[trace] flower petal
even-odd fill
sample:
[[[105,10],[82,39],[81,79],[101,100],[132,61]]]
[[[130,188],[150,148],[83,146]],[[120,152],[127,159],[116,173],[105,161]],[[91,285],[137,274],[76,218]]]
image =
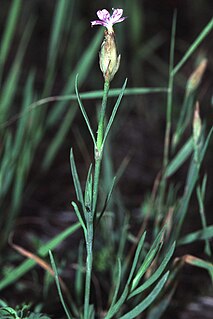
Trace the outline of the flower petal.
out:
[[[105,22],[109,21],[110,17],[110,13],[105,9],[101,10],[99,10],[97,11],[97,15],[99,19]]]
[[[91,26],[98,25],[106,26],[106,23],[103,21],[97,20],[93,20],[95,21],[91,21]]]
[[[123,21],[128,17],[123,17],[119,19],[111,23],[114,23],[112,24],[118,23]]]
[[[123,14],[123,9],[113,9],[113,13],[111,17],[111,19],[110,17],[112,23],[116,23],[121,17]]]

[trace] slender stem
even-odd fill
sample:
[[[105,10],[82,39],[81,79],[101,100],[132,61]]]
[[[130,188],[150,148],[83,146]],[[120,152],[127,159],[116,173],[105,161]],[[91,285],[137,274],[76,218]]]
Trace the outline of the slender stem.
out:
[[[102,105],[101,110],[99,122],[97,136],[97,149],[100,153],[101,149],[103,140],[104,128],[104,121],[106,108],[108,95],[109,90],[110,82],[106,80],[104,84],[104,92],[102,101]]]
[[[167,105],[166,124],[166,129],[164,147],[163,169],[165,169],[168,163],[169,152],[170,142],[171,126],[172,110],[172,106],[173,90],[174,76],[172,73],[172,71],[174,63],[174,56],[175,42],[176,22],[176,13],[175,11],[173,18],[172,30],[171,37],[170,57],[169,77],[168,92]]]
[[[163,204],[165,199],[165,195],[167,183],[166,178],[164,175],[165,170],[168,164],[169,159],[170,141],[171,136],[172,112],[173,89],[174,81],[174,76],[172,73],[174,62],[175,37],[176,27],[176,15],[177,17],[176,10],[174,13],[173,20],[171,36],[170,55],[169,77],[168,89],[167,100],[166,123],[166,127],[164,143],[164,148],[162,174],[162,179],[160,185],[160,190],[158,206],[157,216],[155,228],[156,234],[159,230],[159,224],[161,220],[163,213]]]
[[[97,202],[98,194],[98,190],[100,171],[101,163],[103,150],[102,149],[102,145],[104,133],[104,124],[105,116],[107,101],[109,90],[110,85],[109,81],[105,81],[104,86],[104,90],[100,115],[98,127],[96,149],[94,150],[95,154],[95,167],[94,178],[93,197],[93,207],[92,211],[95,216]]]
[[[85,291],[84,310],[84,319],[89,319],[89,303],[90,299],[91,281],[92,268],[93,258],[93,219],[92,212],[89,212],[87,216],[87,227],[86,246],[87,255],[86,264],[86,272]]]
[[[96,146],[94,151],[95,161],[94,182],[93,189],[93,193],[92,208],[90,212],[88,212],[86,219],[87,228],[86,243],[87,258],[86,259],[86,274],[85,289],[84,312],[84,319],[89,319],[89,304],[90,300],[91,282],[92,269],[93,257],[93,250],[94,220],[96,216],[96,210],[98,195],[98,191],[100,176],[100,172],[102,156],[103,151],[102,146],[104,134],[104,124],[106,108],[109,89],[109,81],[105,81],[104,86],[104,91],[103,95],[101,111],[98,125],[97,140]]]

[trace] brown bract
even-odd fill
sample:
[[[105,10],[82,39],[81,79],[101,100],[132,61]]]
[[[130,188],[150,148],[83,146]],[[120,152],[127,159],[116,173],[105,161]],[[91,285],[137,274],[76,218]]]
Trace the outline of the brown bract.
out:
[[[115,38],[115,34],[113,30],[105,30],[105,35],[104,40],[101,46],[101,49],[99,55],[99,59],[100,67],[104,77],[105,81],[111,81],[118,70],[120,63],[120,55],[118,55],[116,43]]]

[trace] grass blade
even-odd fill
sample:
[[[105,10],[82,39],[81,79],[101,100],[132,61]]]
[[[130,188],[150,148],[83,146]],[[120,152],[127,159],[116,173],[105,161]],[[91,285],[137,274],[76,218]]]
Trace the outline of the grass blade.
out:
[[[192,152],[194,148],[193,147],[193,139],[192,137],[188,139],[188,140],[183,146],[180,150],[176,155],[173,160],[172,159],[166,169],[165,173],[165,177],[169,177],[173,175],[182,165],[188,158]]]
[[[20,277],[21,277],[36,265],[35,261],[33,260],[27,260],[17,267],[2,279],[0,281],[0,290],[1,290],[17,281]],[[45,244],[38,250],[37,254],[43,257],[47,256],[49,251],[54,249],[64,240],[73,233],[80,228],[80,223],[75,223],[75,224],[71,226],[65,230]]]
[[[91,211],[92,209],[92,200],[93,184],[92,168],[92,164],[91,164],[88,171],[86,183],[85,188],[84,200],[85,204],[86,210]],[[85,217],[86,219],[86,216]]]
[[[61,303],[68,319],[72,319],[73,318],[70,313],[65,303],[60,286],[60,284],[59,280],[56,266],[53,255],[52,254],[50,250],[49,253],[49,254],[52,267],[54,272],[55,280],[59,296]]]
[[[126,79],[121,90],[118,98],[114,107],[108,123],[106,128],[103,140],[102,146],[103,148],[106,141],[108,135],[111,127],[113,123],[115,116],[117,112],[118,108],[120,105],[121,100],[124,94],[125,89],[127,84],[127,79]]]
[[[20,67],[23,60],[26,49],[28,44],[35,24],[35,20],[30,19],[27,24],[20,43],[18,50],[18,52],[15,58],[12,66],[4,84],[1,92],[0,99],[1,110],[0,117],[0,122],[2,122],[7,118],[9,106],[10,106],[15,96],[16,92],[15,88],[17,87],[18,79],[19,81],[20,71]]]
[[[113,307],[116,301],[118,294],[121,282],[121,262],[119,258],[118,257],[117,266],[117,270],[116,283],[114,293],[112,299],[112,301],[110,307],[111,308]]]
[[[76,193],[77,199],[81,204],[84,211],[85,213],[85,207],[84,202],[83,195],[79,179],[75,163],[73,152],[72,148],[71,147],[70,155],[70,159],[71,171],[74,183],[74,185]]]
[[[168,251],[162,262],[161,262],[159,267],[157,269],[140,287],[135,290],[129,295],[128,299],[131,298],[136,295],[142,292],[153,284],[161,275],[166,267],[172,256],[174,252],[175,248],[175,242]]]
[[[106,199],[104,203],[104,205],[98,217],[97,222],[98,223],[102,217],[107,208],[112,194],[115,184],[116,180],[116,175],[113,179],[110,189],[107,195]]]
[[[180,69],[192,54],[197,48],[204,39],[213,28],[213,18],[212,18],[203,30],[190,47],[185,54],[181,60],[175,67],[172,72],[173,77]]]
[[[67,134],[74,119],[76,112],[77,108],[75,107],[68,111],[66,115],[62,125],[61,125],[54,138],[49,146],[45,155],[44,160],[42,164],[42,169],[46,170],[47,169],[50,167],[55,157]]]
[[[203,229],[190,233],[187,235],[179,239],[177,243],[179,245],[177,246],[181,245],[190,244],[198,240],[201,240],[212,239],[213,235],[213,226],[208,226],[204,229]]]
[[[96,141],[91,127],[89,119],[82,103],[79,95],[78,88],[78,76],[77,74],[75,84],[75,88],[76,94],[78,101],[81,111],[86,123],[91,136],[95,147],[96,147]]]
[[[204,209],[204,201],[205,187],[204,185],[204,190],[202,193],[200,185],[199,187],[198,185],[197,190],[197,195],[199,206],[199,210],[201,218],[201,221],[204,233],[205,233],[207,226],[207,224]],[[205,240],[205,253],[209,256],[211,256],[211,247],[209,242],[207,238]],[[212,232],[212,236],[213,238],[213,234]]]
[[[85,223],[78,208],[78,207],[75,202],[72,202],[72,207],[73,205],[76,214],[83,229],[84,233],[85,237],[87,233],[87,230],[85,224]]]
[[[6,127],[7,126],[13,123],[21,117],[25,116],[26,114],[30,112],[34,109],[48,103],[53,102],[58,102],[73,101],[77,100],[76,94],[70,94],[68,95],[50,96],[39,100],[34,102],[30,105],[29,106],[27,111],[17,114],[12,117],[7,121],[3,122],[0,123],[0,128]],[[144,88],[137,87],[133,88],[126,88],[124,94],[125,96],[140,95],[158,93],[168,93],[168,89],[166,88]],[[103,94],[103,90],[96,90],[98,91],[85,92],[81,93],[81,100],[88,99],[93,99],[102,98]],[[120,89],[110,89],[108,95],[110,97],[115,97],[119,96],[120,92]]]
[[[167,272],[161,279],[149,295],[140,303],[133,309],[124,315],[119,318],[122,319],[131,319],[136,317],[142,313],[146,308],[150,306],[150,304],[154,301],[161,291],[166,282],[168,278],[169,272]]]
[[[13,39],[17,24],[17,21],[19,16],[20,10],[22,6],[22,1],[18,0],[14,0],[11,4],[8,17],[6,24],[4,33],[1,40],[0,53],[0,79],[1,77],[2,68],[5,62],[7,56]]]
[[[55,63],[58,51],[60,38],[62,37],[62,33],[65,19],[67,12],[67,6],[68,2],[65,0],[58,0],[56,4],[55,13],[52,24],[52,29],[50,33],[51,35],[50,39],[48,56],[47,63],[48,61],[47,68],[48,69],[55,65]]]
[[[139,257],[143,247],[145,238],[146,236],[146,232],[144,232],[137,246],[137,247],[134,258],[131,269],[128,279],[127,283],[128,285],[130,284],[132,279],[138,263]]]
[[[150,265],[154,259],[157,253],[160,249],[163,243],[163,236],[165,231],[165,227],[161,230],[156,238],[153,243],[144,260],[144,261],[140,267],[134,279],[133,280],[131,290],[132,291],[136,288],[139,283],[140,280]]]

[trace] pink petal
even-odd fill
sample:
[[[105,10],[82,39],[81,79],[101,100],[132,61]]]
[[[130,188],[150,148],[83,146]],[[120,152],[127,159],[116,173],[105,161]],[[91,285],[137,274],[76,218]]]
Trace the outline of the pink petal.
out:
[[[113,22],[113,24],[118,23],[123,21],[128,17],[123,17]]]
[[[91,25],[94,26],[95,25],[99,25],[106,26],[106,23],[103,21],[97,20],[93,20],[95,21],[91,21]]]
[[[112,24],[113,23],[114,23],[118,21],[121,17],[123,13],[123,9],[115,9],[114,8],[113,13],[111,17]]]
[[[97,11],[97,15],[99,19],[106,22],[107,21],[110,19],[110,13],[105,9]]]

